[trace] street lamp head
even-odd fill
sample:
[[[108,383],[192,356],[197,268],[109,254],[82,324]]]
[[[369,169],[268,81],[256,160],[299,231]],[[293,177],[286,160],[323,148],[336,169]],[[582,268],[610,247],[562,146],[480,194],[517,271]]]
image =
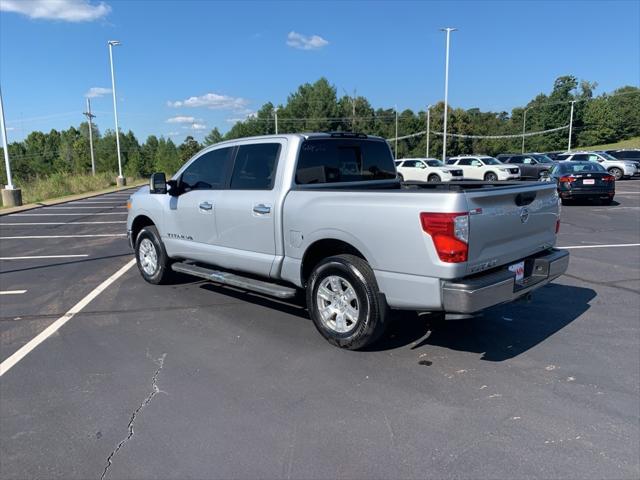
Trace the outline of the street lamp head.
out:
[[[116,46],[121,45],[121,42],[117,40],[110,40],[109,42],[108,40],[108,45],[112,46]]]
[[[446,32],[451,32],[459,30],[457,28],[445,27],[446,28],[442,28],[439,30]]]

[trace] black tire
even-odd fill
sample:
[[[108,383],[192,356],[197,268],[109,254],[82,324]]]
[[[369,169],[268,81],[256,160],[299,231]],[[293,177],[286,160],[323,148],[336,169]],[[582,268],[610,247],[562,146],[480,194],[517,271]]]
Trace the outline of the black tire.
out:
[[[143,278],[148,282],[152,284],[159,284],[168,283],[175,274],[171,269],[171,261],[167,255],[166,251],[155,226],[147,226],[142,229],[136,238],[135,248],[136,262],[139,270]],[[150,271],[148,267],[144,265],[146,251],[152,247],[154,252],[148,252],[146,256],[155,254],[156,258],[156,268]]]
[[[569,205],[573,203],[573,200],[569,199],[561,199],[562,205]]]
[[[493,172],[489,172],[484,175],[484,180],[493,182],[498,181],[498,179],[497,175]]]
[[[428,182],[434,183],[435,182],[441,182],[441,181],[440,177],[436,174],[432,174],[428,176]]]
[[[326,258],[317,265],[312,272],[307,283],[306,294],[307,305],[312,320],[317,329],[327,341],[338,347],[353,350],[360,349],[372,344],[384,333],[389,318],[388,309],[384,298],[380,295],[374,273],[366,261],[354,255],[345,254]],[[345,327],[350,329],[344,332],[339,331],[337,314],[334,320],[324,320],[321,314],[319,301],[326,301],[318,298],[318,291],[324,282],[337,277],[341,280],[339,290],[331,302],[332,306],[340,294],[348,292],[347,286],[351,287],[355,293],[354,299],[345,303],[357,311],[357,321],[343,320]],[[335,328],[330,325],[333,321]],[[330,293],[334,291],[332,286]]]
[[[608,206],[612,204],[613,200],[614,199],[611,198],[607,199],[602,199],[601,202],[602,205]]]
[[[614,176],[616,181],[617,181],[621,180],[624,176],[624,172],[619,168],[615,167],[613,167],[608,170],[608,171],[610,174]]]

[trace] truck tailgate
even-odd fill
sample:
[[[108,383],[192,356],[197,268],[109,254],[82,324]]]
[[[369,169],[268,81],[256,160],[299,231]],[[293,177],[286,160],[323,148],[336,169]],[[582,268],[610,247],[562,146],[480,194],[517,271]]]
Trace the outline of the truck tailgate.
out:
[[[467,273],[471,274],[519,260],[534,253],[544,250],[554,245],[556,236],[556,224],[558,217],[558,198],[555,184],[539,183],[527,185],[518,185],[513,188],[485,189],[465,192],[469,210],[469,261],[467,265]]]

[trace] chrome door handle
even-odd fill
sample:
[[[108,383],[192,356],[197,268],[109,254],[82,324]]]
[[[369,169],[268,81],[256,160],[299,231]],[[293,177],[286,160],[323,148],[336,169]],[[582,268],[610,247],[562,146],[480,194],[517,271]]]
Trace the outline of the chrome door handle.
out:
[[[207,210],[208,211],[213,209],[213,204],[212,204],[208,202],[203,202],[199,204],[199,208],[203,210]]]
[[[260,205],[254,205],[253,210],[253,212],[260,214],[267,214],[271,212],[271,207],[263,204],[258,204]]]

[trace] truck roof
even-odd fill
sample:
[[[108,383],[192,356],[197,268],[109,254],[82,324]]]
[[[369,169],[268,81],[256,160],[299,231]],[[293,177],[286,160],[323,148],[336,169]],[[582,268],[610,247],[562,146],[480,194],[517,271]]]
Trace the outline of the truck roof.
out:
[[[317,138],[342,138],[365,139],[380,141],[387,141],[383,137],[376,136],[353,132],[305,132],[301,133],[294,133],[274,134],[245,137],[241,137],[233,139],[225,140],[214,145],[219,145],[233,142],[251,140],[260,140],[282,138],[312,139]]]

